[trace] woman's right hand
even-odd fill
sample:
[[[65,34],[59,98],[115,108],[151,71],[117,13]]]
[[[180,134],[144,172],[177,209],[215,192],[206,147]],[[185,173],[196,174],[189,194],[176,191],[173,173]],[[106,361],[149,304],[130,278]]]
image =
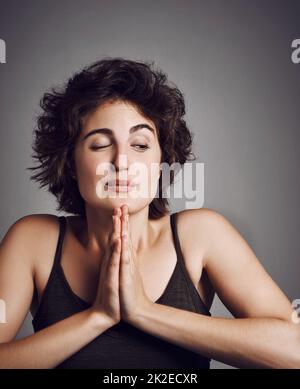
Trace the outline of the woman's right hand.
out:
[[[105,253],[104,258],[100,266],[100,273],[98,287],[95,300],[92,306],[92,311],[100,312],[106,316],[111,323],[113,325],[117,324],[121,318],[119,298],[119,269],[121,249],[121,225],[120,218],[121,212],[120,208],[115,208],[113,218],[113,229]]]

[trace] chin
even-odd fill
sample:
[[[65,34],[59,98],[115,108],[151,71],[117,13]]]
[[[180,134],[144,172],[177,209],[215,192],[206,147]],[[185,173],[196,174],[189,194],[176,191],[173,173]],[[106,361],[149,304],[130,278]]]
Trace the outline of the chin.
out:
[[[136,199],[128,197],[121,198],[117,197],[115,198],[106,198],[108,199],[102,201],[101,203],[101,207],[106,209],[110,209],[112,210],[117,207],[121,207],[122,205],[127,204],[129,213],[135,213],[141,210],[146,207],[151,203],[152,199],[140,199]]]

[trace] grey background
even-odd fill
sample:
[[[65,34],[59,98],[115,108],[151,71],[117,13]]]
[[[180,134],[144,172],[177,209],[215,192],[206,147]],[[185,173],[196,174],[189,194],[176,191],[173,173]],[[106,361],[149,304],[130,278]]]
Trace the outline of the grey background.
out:
[[[7,42],[7,64],[0,64],[1,200],[0,236],[3,237],[10,225],[20,217],[33,213],[56,213],[55,200],[48,193],[29,180],[29,173],[24,167],[32,166],[31,153],[32,131],[40,97],[50,86],[60,84],[79,68],[105,56],[122,56],[137,60],[154,60],[182,90],[186,98],[187,112],[186,119],[195,135],[194,152],[205,166],[205,197],[203,206],[217,210],[226,216],[244,236],[266,269],[290,299],[300,298],[299,283],[299,242],[300,216],[299,212],[300,184],[299,176],[300,156],[298,151],[299,135],[300,66],[291,62],[291,41],[300,37],[300,7],[297,1],[193,1],[189,0],[139,1],[14,1],[0,1],[0,37]],[[211,311],[213,315],[232,317],[216,296]],[[17,337],[23,337],[32,332],[29,314]],[[185,207],[185,202],[176,200],[173,205],[174,212]],[[214,360],[212,368],[231,368]]]

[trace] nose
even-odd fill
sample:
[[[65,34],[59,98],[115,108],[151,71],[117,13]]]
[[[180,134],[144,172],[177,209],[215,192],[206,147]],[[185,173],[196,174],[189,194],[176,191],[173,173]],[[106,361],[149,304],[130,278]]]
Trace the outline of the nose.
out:
[[[117,171],[127,170],[129,165],[129,163],[127,153],[120,149],[118,149],[115,154],[113,162],[116,170]]]

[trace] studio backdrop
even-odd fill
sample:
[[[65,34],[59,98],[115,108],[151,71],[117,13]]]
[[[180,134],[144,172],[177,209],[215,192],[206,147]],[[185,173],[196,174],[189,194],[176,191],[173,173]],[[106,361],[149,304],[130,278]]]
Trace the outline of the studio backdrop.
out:
[[[0,232],[1,239],[15,221],[26,215],[40,213],[60,214],[54,197],[31,180],[30,173],[26,168],[33,165],[32,150],[33,130],[41,96],[51,87],[63,84],[71,74],[88,64],[106,57],[118,57],[153,62],[183,91],[186,104],[186,121],[194,134],[193,151],[203,168],[203,195],[195,199],[170,199],[173,211],[203,207],[211,208],[226,216],[245,238],[265,268],[291,301],[300,298],[299,234],[300,230],[300,152],[299,104],[300,100],[300,1],[258,0],[217,0],[113,1],[91,0],[36,1],[0,0],[0,7],[0,147],[1,215]],[[232,317],[216,295],[211,310],[212,316]],[[22,338],[32,333],[31,318],[29,313],[17,337]],[[232,368],[213,360],[211,368]]]

